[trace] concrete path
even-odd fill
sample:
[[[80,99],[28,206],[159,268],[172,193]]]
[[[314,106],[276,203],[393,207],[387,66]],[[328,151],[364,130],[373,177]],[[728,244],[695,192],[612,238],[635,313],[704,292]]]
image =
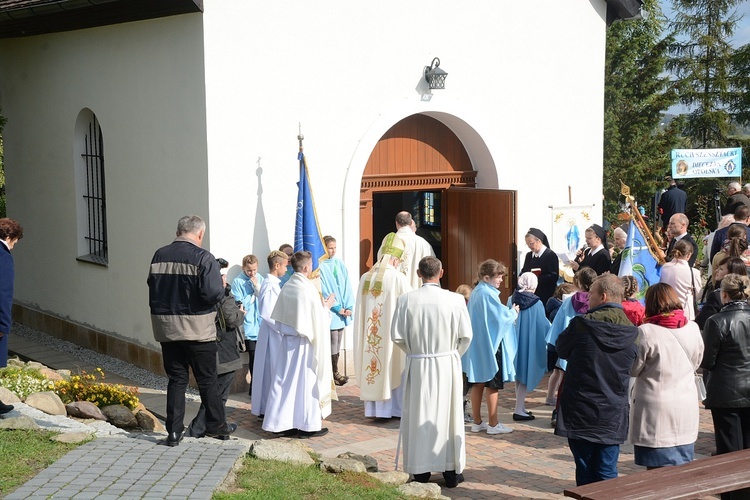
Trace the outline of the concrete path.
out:
[[[187,439],[174,449],[159,444],[154,440],[100,438],[72,452],[7,497],[10,498],[209,498],[253,439],[282,439],[261,430],[261,421],[251,414],[249,397],[245,393],[232,395],[227,405],[227,419],[240,425],[230,441],[222,442],[212,439]],[[529,393],[526,406],[538,417],[530,422],[513,422],[514,392],[513,383],[499,392],[500,421],[514,428],[514,433],[502,435],[472,434],[466,427],[467,455],[466,481],[454,489],[443,488],[443,494],[452,498],[492,499],[505,498],[560,498],[564,489],[575,485],[573,460],[565,440],[554,435],[550,426],[551,406],[545,406],[547,377],[536,390]],[[334,401],[332,414],[325,423],[331,432],[326,436],[309,440],[308,444],[322,456],[335,456],[346,451],[370,455],[377,459],[381,470],[393,470],[398,436],[399,419],[366,419],[357,386],[351,383],[338,389],[339,401]],[[33,358],[54,368],[76,367],[76,360],[68,354],[19,345],[11,334],[11,349]],[[710,455],[714,449],[713,427],[709,411],[700,408],[701,426],[696,448],[697,457]],[[166,400],[164,392],[141,389],[141,400],[154,413],[164,416]],[[633,464],[632,446],[623,445],[619,462],[620,476],[645,469]],[[199,405],[191,402],[188,406],[187,424]],[[434,473],[431,481],[442,484],[442,475]]]

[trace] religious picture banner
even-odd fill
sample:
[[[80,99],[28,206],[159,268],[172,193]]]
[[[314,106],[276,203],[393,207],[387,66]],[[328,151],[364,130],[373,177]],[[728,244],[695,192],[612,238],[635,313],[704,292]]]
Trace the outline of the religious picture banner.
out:
[[[742,148],[725,148],[721,149],[673,149],[671,153],[672,163],[672,177],[676,180],[680,178],[702,178],[725,177],[741,177],[742,173],[741,159],[742,155]]]
[[[584,245],[585,241],[584,234],[585,230],[593,224],[592,215],[592,205],[585,205],[577,206],[569,205],[571,206],[552,207],[552,234],[550,240],[551,249],[559,255],[565,254],[572,259],[575,255],[578,249]]]

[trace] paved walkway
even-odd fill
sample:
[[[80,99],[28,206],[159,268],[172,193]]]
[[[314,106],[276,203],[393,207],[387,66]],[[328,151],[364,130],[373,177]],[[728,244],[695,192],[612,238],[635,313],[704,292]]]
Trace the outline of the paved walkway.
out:
[[[233,394],[227,404],[227,419],[240,425],[230,441],[185,439],[176,449],[157,444],[157,440],[100,438],[72,452],[7,497],[9,498],[208,498],[229,473],[235,462],[243,456],[251,439],[283,439],[263,431],[259,420],[249,412],[250,404],[247,394]],[[549,425],[552,408],[544,405],[546,391],[538,390],[530,392],[527,398],[527,408],[533,411],[538,419],[528,422],[513,422],[511,416],[514,400],[513,384],[506,384],[506,389],[500,391],[500,421],[515,428],[512,434],[490,436],[485,433],[472,434],[467,427],[467,467],[464,473],[466,481],[454,489],[443,488],[443,494],[452,498],[560,498],[564,489],[575,485],[573,461],[565,440],[554,435]],[[322,456],[334,456],[346,451],[370,455],[377,459],[381,470],[393,470],[398,434],[399,420],[366,419],[358,388],[351,383],[338,389],[339,401],[334,401],[332,414],[325,424],[331,431],[326,437],[310,439],[308,444]],[[701,409],[701,426],[696,448],[696,457],[707,456],[714,450],[713,428],[709,411]],[[148,408],[158,415],[164,415],[166,400],[164,392],[142,389],[141,399]],[[46,348],[30,357],[56,368],[69,367],[74,360],[66,359],[67,354],[51,352]],[[645,469],[633,465],[632,446],[623,445],[619,462],[620,476]],[[23,347],[11,336],[11,349],[26,355]],[[199,405],[188,404],[187,422]],[[432,481],[442,484],[442,474],[433,474]],[[539,387],[546,387],[546,376]]]

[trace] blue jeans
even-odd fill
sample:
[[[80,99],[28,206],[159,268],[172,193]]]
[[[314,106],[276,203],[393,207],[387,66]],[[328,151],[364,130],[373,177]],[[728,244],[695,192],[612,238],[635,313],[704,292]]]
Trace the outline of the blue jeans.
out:
[[[620,445],[606,445],[587,441],[579,439],[573,439],[569,438],[568,443],[576,464],[576,484],[579,486],[608,479],[616,478],[618,476],[617,465],[620,449]]]

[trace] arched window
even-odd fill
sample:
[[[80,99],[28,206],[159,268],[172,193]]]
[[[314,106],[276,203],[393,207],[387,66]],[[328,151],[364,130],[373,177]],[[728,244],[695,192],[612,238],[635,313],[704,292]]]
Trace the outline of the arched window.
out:
[[[85,109],[80,112],[76,123],[75,134],[75,168],[77,203],[78,241],[78,260],[103,265],[108,265],[107,225],[104,156],[104,145],[101,127],[94,113],[89,109]]]

